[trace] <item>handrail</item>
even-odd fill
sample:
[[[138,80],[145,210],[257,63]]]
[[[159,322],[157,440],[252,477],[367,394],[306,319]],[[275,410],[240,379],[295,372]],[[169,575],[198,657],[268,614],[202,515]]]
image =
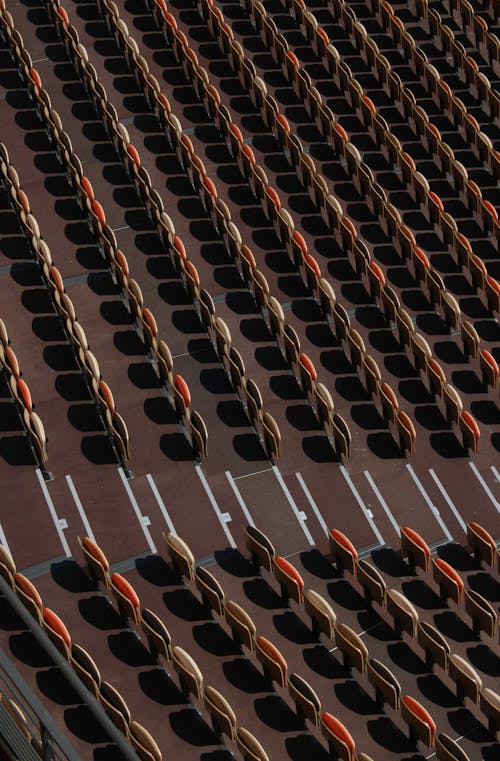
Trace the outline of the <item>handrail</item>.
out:
[[[139,761],[139,757],[110,719],[95,698],[80,680],[34,618],[21,603],[6,581],[0,575],[0,592],[7,600],[17,615],[21,618],[44,651],[48,654],[69,684],[102,727],[112,742],[116,745],[126,761]],[[40,721],[43,746],[55,744],[62,752],[62,758],[72,761],[84,761],[31,688],[25,681],[15,666],[0,647],[0,676],[2,671],[9,677]],[[53,759],[54,748],[50,747],[49,753],[42,758]]]

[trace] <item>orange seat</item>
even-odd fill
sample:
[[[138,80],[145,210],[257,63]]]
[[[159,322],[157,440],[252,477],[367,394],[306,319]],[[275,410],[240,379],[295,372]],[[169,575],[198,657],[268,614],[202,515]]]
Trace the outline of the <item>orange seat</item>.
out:
[[[174,379],[174,383],[177,390],[178,390],[182,397],[186,406],[189,407],[191,403],[191,397],[188,385],[182,376],[178,374],[176,374]]]
[[[467,536],[469,544],[479,558],[485,562],[490,566],[494,566],[497,553],[496,543],[489,532],[477,522],[467,522]]]
[[[401,527],[401,549],[406,552],[413,563],[421,567],[427,572],[430,570],[431,556],[431,551],[428,545],[422,537],[415,531],[408,527]]]
[[[60,5],[57,9],[57,13],[60,17],[66,29],[68,28],[69,24],[69,18],[67,13],[65,9],[61,6]]]
[[[321,723],[322,731],[332,749],[332,756],[336,757],[345,761],[354,761],[355,743],[351,735],[344,725],[330,713],[324,712],[321,717]]]
[[[42,87],[41,79],[39,74],[37,70],[33,67],[29,70],[29,75],[35,86],[38,90],[39,91]]]
[[[444,596],[451,596],[457,603],[461,603],[464,587],[464,583],[458,572],[448,563],[439,557],[433,559],[433,577],[439,584]]]
[[[338,568],[348,570],[354,575],[356,571],[355,561],[357,560],[358,556],[357,550],[345,534],[336,529],[330,529],[329,533],[330,545],[330,552],[336,563]]]
[[[141,162],[139,154],[137,150],[133,145],[129,144],[127,147],[127,151],[130,156],[132,159],[136,167],[139,168],[141,164]]]
[[[274,561],[275,565],[275,577],[281,585],[285,598],[291,597],[299,604],[303,604],[304,583],[303,578],[294,566],[287,560],[281,556],[277,556]]]
[[[463,410],[460,416],[460,425],[463,435],[463,443],[465,449],[471,449],[476,455],[479,449],[480,431],[477,422],[470,412]]]
[[[436,724],[430,715],[420,703],[409,695],[405,695],[402,699],[401,710],[403,717],[410,725],[410,736],[414,739],[420,739],[429,747],[433,747],[435,740]]]
[[[263,664],[264,672],[267,675],[274,681],[278,683],[281,687],[285,687],[287,682],[287,664],[285,659],[277,647],[264,636],[260,636],[255,639],[256,654],[259,661]]]
[[[43,608],[43,621],[44,627],[52,641],[61,653],[69,660],[71,648],[71,637],[66,626],[58,615],[48,608]]]
[[[111,576],[111,589],[117,599],[119,609],[121,613],[127,617],[132,618],[137,625],[140,620],[140,601],[138,596],[131,584],[120,574],[115,572]]]

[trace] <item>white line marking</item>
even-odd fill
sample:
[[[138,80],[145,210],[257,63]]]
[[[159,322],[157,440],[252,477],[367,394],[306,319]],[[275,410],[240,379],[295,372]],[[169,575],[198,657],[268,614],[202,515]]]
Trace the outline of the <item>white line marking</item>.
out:
[[[126,229],[130,229],[130,226],[128,225],[124,225],[126,226],[117,227],[119,228],[112,229],[112,233],[113,232],[121,231]]]
[[[303,530],[306,537],[311,547],[315,544],[314,540],[305,523],[304,515],[298,508],[277,466],[273,465],[272,468],[278,481],[279,482],[296,517]]]
[[[436,757],[436,752],[434,752],[424,758],[428,759],[433,758],[435,755]],[[454,740],[457,743],[466,736],[460,736]]]
[[[246,519],[251,526],[255,526],[252,516],[248,509],[236,484],[234,479],[229,471],[224,471],[227,479],[244,514]]]
[[[429,496],[425,490],[421,482],[414,471],[411,465],[407,462],[406,467],[423,497],[436,519],[444,533],[448,541],[452,541],[453,538],[441,517],[437,509],[432,502]]]
[[[267,468],[262,470],[256,471],[248,474],[244,474],[240,476],[234,477],[234,480],[237,480],[260,474],[262,473],[269,472],[272,470],[272,466],[271,468]]]
[[[365,470],[364,474],[374,492],[382,507],[399,537],[401,534],[400,529],[398,524],[376,484],[369,471]]]
[[[236,543],[223,517],[223,514],[220,509],[205,476],[202,471],[199,463],[195,468],[195,469],[206,492],[211,504],[228,539],[232,548],[236,548]]]
[[[139,523],[152,553],[156,555],[157,550],[147,527],[149,524],[149,520],[148,516],[143,516],[136,499],[128,482],[122,467],[118,467],[118,471],[123,484],[138,520]]]
[[[443,497],[447,503],[461,527],[465,534],[467,533],[467,529],[466,525],[457,509],[446,491],[444,487],[438,478],[433,469],[430,469],[429,472],[436,484]]]
[[[50,60],[46,57],[44,58],[36,59],[32,60],[32,63],[44,62],[45,61]]]
[[[324,520],[320,510],[317,505],[317,504],[312,496],[308,487],[300,473],[296,473],[296,477],[303,490],[308,501],[316,516],[318,521],[324,532],[328,536],[329,534],[327,525]]]
[[[368,521],[380,545],[385,543],[383,538],[375,524],[371,515],[371,514],[366,507],[360,495],[351,479],[345,466],[341,465],[340,470],[350,489]]]
[[[96,540],[89,522],[82,504],[73,482],[70,475],[66,475],[65,477],[69,488],[83,524],[87,535],[91,540],[95,542]]]
[[[59,519],[54,505],[46,484],[42,474],[40,468],[36,468],[35,471],[43,494],[53,521],[60,540],[66,557],[71,557],[71,552],[63,530],[64,523],[68,523],[63,519]]]
[[[145,474],[151,489],[152,490],[160,510],[169,529],[170,533],[176,534],[176,532],[165,505],[151,474]]]
[[[475,464],[473,462],[469,462],[469,464],[474,473],[481,484],[484,490],[490,499],[497,511],[500,512],[500,506],[494,495],[486,483],[484,479],[481,475]]]
[[[4,532],[3,529],[2,525],[0,523],[0,542],[5,549],[12,555]]]

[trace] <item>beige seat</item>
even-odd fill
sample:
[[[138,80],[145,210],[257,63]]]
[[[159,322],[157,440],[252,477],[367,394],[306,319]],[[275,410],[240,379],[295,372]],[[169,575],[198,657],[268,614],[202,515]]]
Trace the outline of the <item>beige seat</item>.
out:
[[[179,537],[171,532],[167,534],[163,533],[163,537],[167,545],[167,549],[175,569],[191,581],[194,581],[194,573],[195,559],[188,545]]]
[[[500,727],[500,697],[498,693],[489,688],[485,687],[480,691],[480,708],[485,717],[488,719],[488,727],[491,734],[495,736]]]
[[[161,655],[165,660],[170,661],[172,657],[172,642],[170,633],[163,622],[154,612],[147,608],[142,608],[140,617],[142,629],[147,638],[151,654],[157,658]]]
[[[202,596],[204,604],[219,615],[223,614],[225,598],[224,590],[215,577],[205,568],[199,566],[195,568],[195,584]]]
[[[482,630],[489,636],[493,638],[496,632],[498,624],[498,615],[492,604],[476,591],[470,588],[464,590],[464,602],[465,610],[472,619],[473,623],[473,630],[477,636]]]
[[[387,666],[379,660],[370,657],[367,664],[367,674],[369,682],[374,686],[378,705],[382,710],[384,704],[388,704],[395,710],[399,710],[401,691],[401,687],[398,681]]]
[[[110,584],[109,563],[104,553],[98,545],[93,540],[88,537],[81,538],[77,537],[87,564],[90,576],[103,584],[109,589]]]
[[[426,653],[426,663],[431,670],[434,664],[438,664],[443,670],[447,670],[448,666],[448,657],[451,651],[450,646],[444,636],[431,624],[425,621],[419,621],[417,627],[417,641]]]
[[[381,575],[375,567],[367,561],[358,559],[356,562],[357,567],[356,574],[359,582],[363,588],[365,595],[365,599],[369,602],[375,601],[381,606],[385,606],[386,600],[386,584]]]
[[[236,742],[239,750],[243,757],[244,761],[270,761],[269,756],[255,736],[242,726],[239,726],[237,730]]]
[[[256,627],[252,619],[249,615],[242,607],[232,600],[227,600],[224,609],[224,615],[227,623],[230,627],[233,633],[233,637],[238,643],[246,646],[250,651],[254,651],[256,631]]]
[[[439,761],[472,761],[469,757],[456,741],[444,733],[440,733],[436,738],[436,756]]]
[[[368,657],[368,650],[365,644],[361,638],[352,628],[342,623],[335,627],[335,639],[337,646],[343,655],[344,665],[347,669],[354,667],[362,674],[366,673]]]
[[[421,740],[427,747],[432,748],[435,740],[436,724],[430,715],[422,705],[411,696],[405,695],[401,701],[401,716],[409,727],[410,738],[412,741]]]
[[[202,700],[203,696],[203,676],[201,671],[197,664],[190,654],[184,649],[177,645],[172,646],[172,663],[179,676],[179,681],[182,692],[187,695],[193,694],[197,700]]]
[[[118,729],[124,734],[128,740],[129,734],[131,718],[130,711],[127,704],[119,692],[108,682],[102,681],[99,690],[99,700],[108,715]]]
[[[162,754],[157,743],[151,734],[139,723],[134,720],[130,722],[130,741],[141,761],[162,761]]]
[[[296,705],[297,715],[299,719],[307,719],[315,726],[319,726],[320,722],[321,702],[311,686],[300,676],[296,673],[291,673],[288,679],[288,687],[289,693]]]
[[[482,686],[482,680],[470,663],[462,657],[454,653],[450,653],[448,657],[448,672],[451,679],[455,682],[457,693],[457,698],[462,701],[465,697],[469,697],[475,704],[479,703],[479,697]]]
[[[224,696],[213,687],[208,684],[204,689],[204,693],[203,698],[205,706],[211,717],[214,730],[218,736],[225,734],[232,741],[236,740],[237,728],[237,720],[234,711],[229,703]]]
[[[96,699],[99,699],[99,691],[101,683],[101,675],[99,670],[93,659],[85,649],[76,643],[71,643],[70,662],[74,671],[83,683]]]
[[[265,534],[254,526],[248,525],[245,530],[246,536],[246,546],[252,556],[252,560],[256,569],[263,567],[271,574],[273,571],[274,560],[276,553],[272,543]]]
[[[402,593],[395,589],[387,590],[387,610],[389,614],[393,616],[394,625],[397,632],[407,631],[411,637],[415,637],[417,625],[419,618],[418,614],[415,608],[407,598]]]
[[[308,588],[304,593],[304,607],[305,611],[311,618],[313,632],[317,637],[320,633],[324,633],[329,639],[334,639],[334,631],[337,617],[331,605],[318,593],[314,590]]]

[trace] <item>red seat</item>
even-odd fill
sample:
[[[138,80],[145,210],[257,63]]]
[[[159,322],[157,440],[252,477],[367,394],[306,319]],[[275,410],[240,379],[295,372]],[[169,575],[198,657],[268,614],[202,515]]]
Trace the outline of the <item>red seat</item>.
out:
[[[129,144],[127,147],[127,151],[130,156],[132,159],[136,167],[139,168],[141,164],[141,162],[139,154],[137,150],[133,145]]]
[[[464,587],[464,583],[458,572],[448,563],[439,557],[433,559],[433,577],[439,584],[441,589],[447,596],[451,596],[457,603],[461,603]]]
[[[65,9],[61,6],[60,5],[57,9],[57,13],[60,17],[66,29],[68,28],[69,24],[69,18],[67,13]]]
[[[264,672],[274,681],[278,683],[281,687],[285,687],[287,682],[287,664],[285,659],[281,653],[272,642],[265,637],[260,636],[255,639],[257,659],[263,664]]]
[[[344,761],[354,761],[355,743],[351,735],[344,725],[330,713],[324,712],[321,717],[322,731],[332,748],[332,756],[342,759]]]
[[[304,582],[302,577],[295,567],[287,560],[281,556],[277,556],[274,561],[275,565],[275,575],[285,591],[285,597],[291,596],[299,604],[303,603]]]
[[[106,221],[105,213],[101,204],[94,198],[91,203],[91,208],[93,213],[94,213],[101,225],[104,225]]]
[[[487,563],[488,565],[493,566],[497,555],[497,549],[495,541],[489,532],[477,522],[467,522],[467,535],[469,544],[480,559]]]
[[[183,399],[186,407],[189,407],[191,403],[191,396],[188,385],[182,376],[178,374],[176,374],[174,379],[174,383],[176,388],[179,392]]]
[[[41,89],[42,85],[40,76],[37,70],[33,67],[29,70],[29,75],[34,84],[38,91]]]
[[[429,747],[433,747],[435,740],[436,724],[430,715],[422,705],[416,700],[407,694],[402,699],[401,711],[404,719],[410,724],[410,735],[415,739],[420,739]]]
[[[477,455],[479,448],[480,430],[477,422],[470,412],[463,410],[460,417],[460,425],[463,435],[463,443],[465,449],[471,449]]]
[[[132,619],[137,625],[140,621],[140,601],[138,596],[131,584],[120,574],[115,572],[111,576],[111,587],[112,591],[115,595],[121,613],[127,617]]]
[[[428,545],[422,537],[415,531],[408,527],[401,527],[401,546],[402,550],[413,556],[413,561],[427,572],[430,570],[431,555],[431,551]]]
[[[359,557],[356,549],[349,539],[343,533],[336,529],[330,529],[329,533],[330,545],[330,551],[338,567],[349,571],[354,575],[356,571],[355,561]]]
[[[80,180],[80,184],[87,196],[91,202],[94,198],[94,193],[92,185],[90,181],[86,176],[82,176]]]

